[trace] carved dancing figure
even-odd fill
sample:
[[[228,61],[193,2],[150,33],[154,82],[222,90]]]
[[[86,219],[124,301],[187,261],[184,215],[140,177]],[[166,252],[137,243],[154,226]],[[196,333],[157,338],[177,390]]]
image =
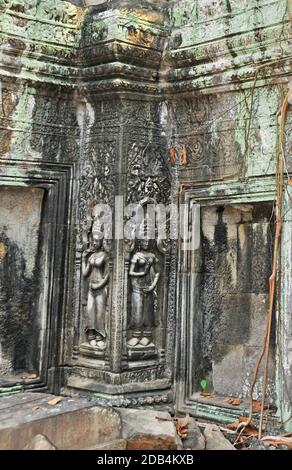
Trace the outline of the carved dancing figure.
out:
[[[93,234],[91,246],[83,252],[82,259],[82,273],[83,277],[88,283],[88,290],[86,312],[86,325],[85,329],[88,342],[93,346],[96,346],[100,349],[105,349],[106,343],[105,321],[106,313],[106,309],[108,294],[109,268],[109,257],[102,248],[102,240],[100,240],[98,236]]]
[[[158,268],[158,260],[155,255],[148,250],[149,242],[143,239],[140,243],[140,250],[134,254],[131,261],[129,275],[131,279],[131,313],[129,327],[133,332],[131,339],[128,340],[128,346],[132,347],[141,346],[154,346],[152,338],[152,333],[153,327],[157,326],[157,322],[155,308],[155,301],[157,296],[156,289],[160,276]]]

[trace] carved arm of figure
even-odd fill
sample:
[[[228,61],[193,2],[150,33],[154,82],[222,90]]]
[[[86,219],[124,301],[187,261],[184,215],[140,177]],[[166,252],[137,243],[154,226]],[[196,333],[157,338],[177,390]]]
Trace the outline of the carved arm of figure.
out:
[[[88,216],[86,220],[82,235],[82,238],[83,250],[87,251],[88,249],[89,248],[85,249],[88,245],[89,236],[92,225],[92,217],[90,216]]]
[[[154,278],[152,284],[148,287],[144,289],[145,294],[146,293],[149,293],[154,291],[158,283],[160,277],[160,273],[158,269],[158,261],[156,258],[154,262],[151,266],[151,274],[152,274]]]
[[[84,251],[82,255],[82,274],[84,278],[87,278],[90,273],[91,269],[90,263],[87,262],[87,258],[90,253],[92,253],[92,250],[88,249]]]
[[[138,258],[135,256],[134,256],[131,263],[129,273],[130,276],[137,277],[142,277],[146,275],[150,267],[149,263],[146,264],[146,266],[145,271],[141,272],[139,272],[135,271],[136,266],[138,262]]]

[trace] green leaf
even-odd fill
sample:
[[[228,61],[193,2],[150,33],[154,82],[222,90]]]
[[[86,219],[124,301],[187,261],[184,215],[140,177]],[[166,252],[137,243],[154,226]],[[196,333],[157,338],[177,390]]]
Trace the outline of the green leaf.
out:
[[[207,386],[207,380],[203,378],[203,379],[200,380],[200,385],[202,389],[202,391],[203,389],[204,391]]]

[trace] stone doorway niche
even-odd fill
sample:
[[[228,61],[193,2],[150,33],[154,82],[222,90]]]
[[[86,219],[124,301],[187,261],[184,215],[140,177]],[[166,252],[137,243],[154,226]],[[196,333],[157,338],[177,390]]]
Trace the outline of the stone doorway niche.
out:
[[[196,314],[194,321],[194,368],[193,383],[194,397],[198,398],[211,393],[218,399],[232,397],[247,399],[256,362],[261,353],[266,324],[268,305],[268,281],[272,267],[274,219],[273,214],[273,204],[268,202],[246,204],[218,205],[201,208],[201,247],[198,254],[197,300],[195,304]],[[275,343],[275,325],[273,325],[270,356],[271,360],[269,399],[273,402]]]
[[[17,162],[19,171],[15,172],[15,160],[0,160],[0,341],[1,345],[0,366],[0,396],[25,389],[58,391],[61,367],[65,353],[64,330],[63,326],[66,319],[66,310],[70,280],[67,274],[70,267],[69,249],[71,240],[70,221],[74,165],[53,165],[47,163]]]
[[[38,300],[40,300],[41,278],[41,230],[44,189],[36,188],[9,186],[0,186],[0,331],[0,381],[21,381],[22,377],[35,375],[35,379],[39,376],[44,327],[43,320],[38,313],[39,309]]]
[[[204,187],[185,191],[185,202],[190,206],[200,204],[201,234],[200,245],[198,249],[191,252],[180,252],[180,262],[178,308],[181,312],[180,333],[181,343],[177,347],[179,368],[177,372],[177,400],[179,409],[194,412],[197,416],[218,418],[219,421],[229,420],[248,409],[249,390],[256,362],[262,350],[268,309],[268,281],[271,271],[274,231],[274,198],[267,187],[265,192],[246,195],[235,184],[230,184],[229,197],[222,199],[222,187],[218,183],[218,196],[215,184],[212,189]],[[276,350],[276,326],[274,322],[272,329],[269,369],[268,400],[271,404],[275,404]],[[254,398],[260,398],[262,375],[261,368]],[[241,399],[241,404],[238,408],[228,404],[226,400],[233,397]]]

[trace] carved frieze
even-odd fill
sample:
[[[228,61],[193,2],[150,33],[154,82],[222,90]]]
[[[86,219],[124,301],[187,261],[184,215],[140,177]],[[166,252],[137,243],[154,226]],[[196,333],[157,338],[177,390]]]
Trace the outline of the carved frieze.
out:
[[[115,178],[114,174],[115,170],[116,148],[116,143],[114,139],[113,141],[97,142],[89,142],[87,146],[85,158],[81,168],[80,195],[80,204],[79,208],[80,212],[80,220],[84,221],[89,208],[98,203],[103,204],[107,204],[113,206],[115,191]]]
[[[149,143],[149,144],[133,142],[130,146],[128,152],[128,183],[127,202],[130,203],[138,202],[146,198],[150,198],[154,199],[156,203],[162,203],[167,204],[169,201],[171,188],[170,177],[169,173],[162,150],[161,145]]]
[[[75,25],[78,23],[79,15],[78,8],[70,3],[59,0],[44,2],[40,2],[37,0],[0,0],[0,10],[4,10],[8,13],[26,15],[30,17],[35,17],[43,20],[47,20],[65,24],[68,25]]]

